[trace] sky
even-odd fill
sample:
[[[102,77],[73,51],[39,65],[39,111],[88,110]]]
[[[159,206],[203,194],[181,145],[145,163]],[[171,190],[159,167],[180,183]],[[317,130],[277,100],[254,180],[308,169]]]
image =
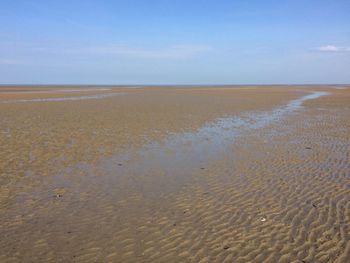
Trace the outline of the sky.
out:
[[[262,0],[117,0],[35,1],[0,0],[0,84],[159,84],[341,84],[350,83],[350,0],[286,0],[282,1]]]

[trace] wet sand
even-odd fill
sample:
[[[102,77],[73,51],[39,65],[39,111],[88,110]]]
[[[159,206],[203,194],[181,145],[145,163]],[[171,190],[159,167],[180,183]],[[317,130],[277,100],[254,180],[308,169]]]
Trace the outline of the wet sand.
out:
[[[58,87],[0,87],[0,237],[0,262],[350,262],[350,87],[345,86],[159,87]]]

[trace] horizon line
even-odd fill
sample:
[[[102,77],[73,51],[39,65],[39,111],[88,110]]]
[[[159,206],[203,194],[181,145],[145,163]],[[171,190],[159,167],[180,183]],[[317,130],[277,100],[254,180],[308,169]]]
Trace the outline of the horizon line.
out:
[[[92,83],[88,83],[90,84],[84,83],[77,84],[63,83],[58,84],[50,83],[25,83],[27,84],[21,83],[0,83],[0,87],[7,86],[108,86],[112,87],[125,86],[141,86],[139,87],[146,86],[309,86],[316,85],[320,86],[337,85],[350,85],[350,83],[278,83],[260,84],[256,83],[244,84],[238,84],[230,83],[232,84],[214,83],[207,83],[185,84],[173,84],[169,83],[159,84],[112,84]]]

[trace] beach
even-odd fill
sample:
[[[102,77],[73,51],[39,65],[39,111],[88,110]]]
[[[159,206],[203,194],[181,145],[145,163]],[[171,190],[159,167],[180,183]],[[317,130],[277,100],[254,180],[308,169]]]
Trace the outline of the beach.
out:
[[[298,262],[350,262],[350,85],[301,85],[265,86],[0,86],[0,262]]]

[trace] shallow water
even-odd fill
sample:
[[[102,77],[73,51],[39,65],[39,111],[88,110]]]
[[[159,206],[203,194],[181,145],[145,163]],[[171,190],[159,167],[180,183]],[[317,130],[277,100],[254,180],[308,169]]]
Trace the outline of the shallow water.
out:
[[[215,121],[204,126],[195,132],[188,132],[171,135],[162,143],[155,142],[147,145],[139,151],[120,154],[101,162],[100,168],[104,174],[113,176],[106,180],[118,180],[118,176],[113,175],[125,174],[126,170],[130,174],[145,174],[150,173],[154,170],[164,175],[161,180],[155,181],[150,185],[150,189],[156,189],[162,192],[171,191],[183,183],[186,178],[194,169],[198,169],[198,165],[202,165],[204,170],[207,160],[212,159],[229,149],[233,142],[238,138],[253,130],[260,129],[279,121],[288,115],[302,108],[303,102],[321,97],[330,94],[327,92],[313,92],[291,101],[287,105],[278,107],[270,111],[262,112],[250,112],[237,116],[224,118],[220,118]],[[153,195],[153,191],[150,190],[143,193]],[[176,171],[176,178],[173,178],[174,171]],[[168,185],[163,185],[166,180]],[[133,165],[126,165],[131,162]],[[158,188],[155,184],[159,184]]]

